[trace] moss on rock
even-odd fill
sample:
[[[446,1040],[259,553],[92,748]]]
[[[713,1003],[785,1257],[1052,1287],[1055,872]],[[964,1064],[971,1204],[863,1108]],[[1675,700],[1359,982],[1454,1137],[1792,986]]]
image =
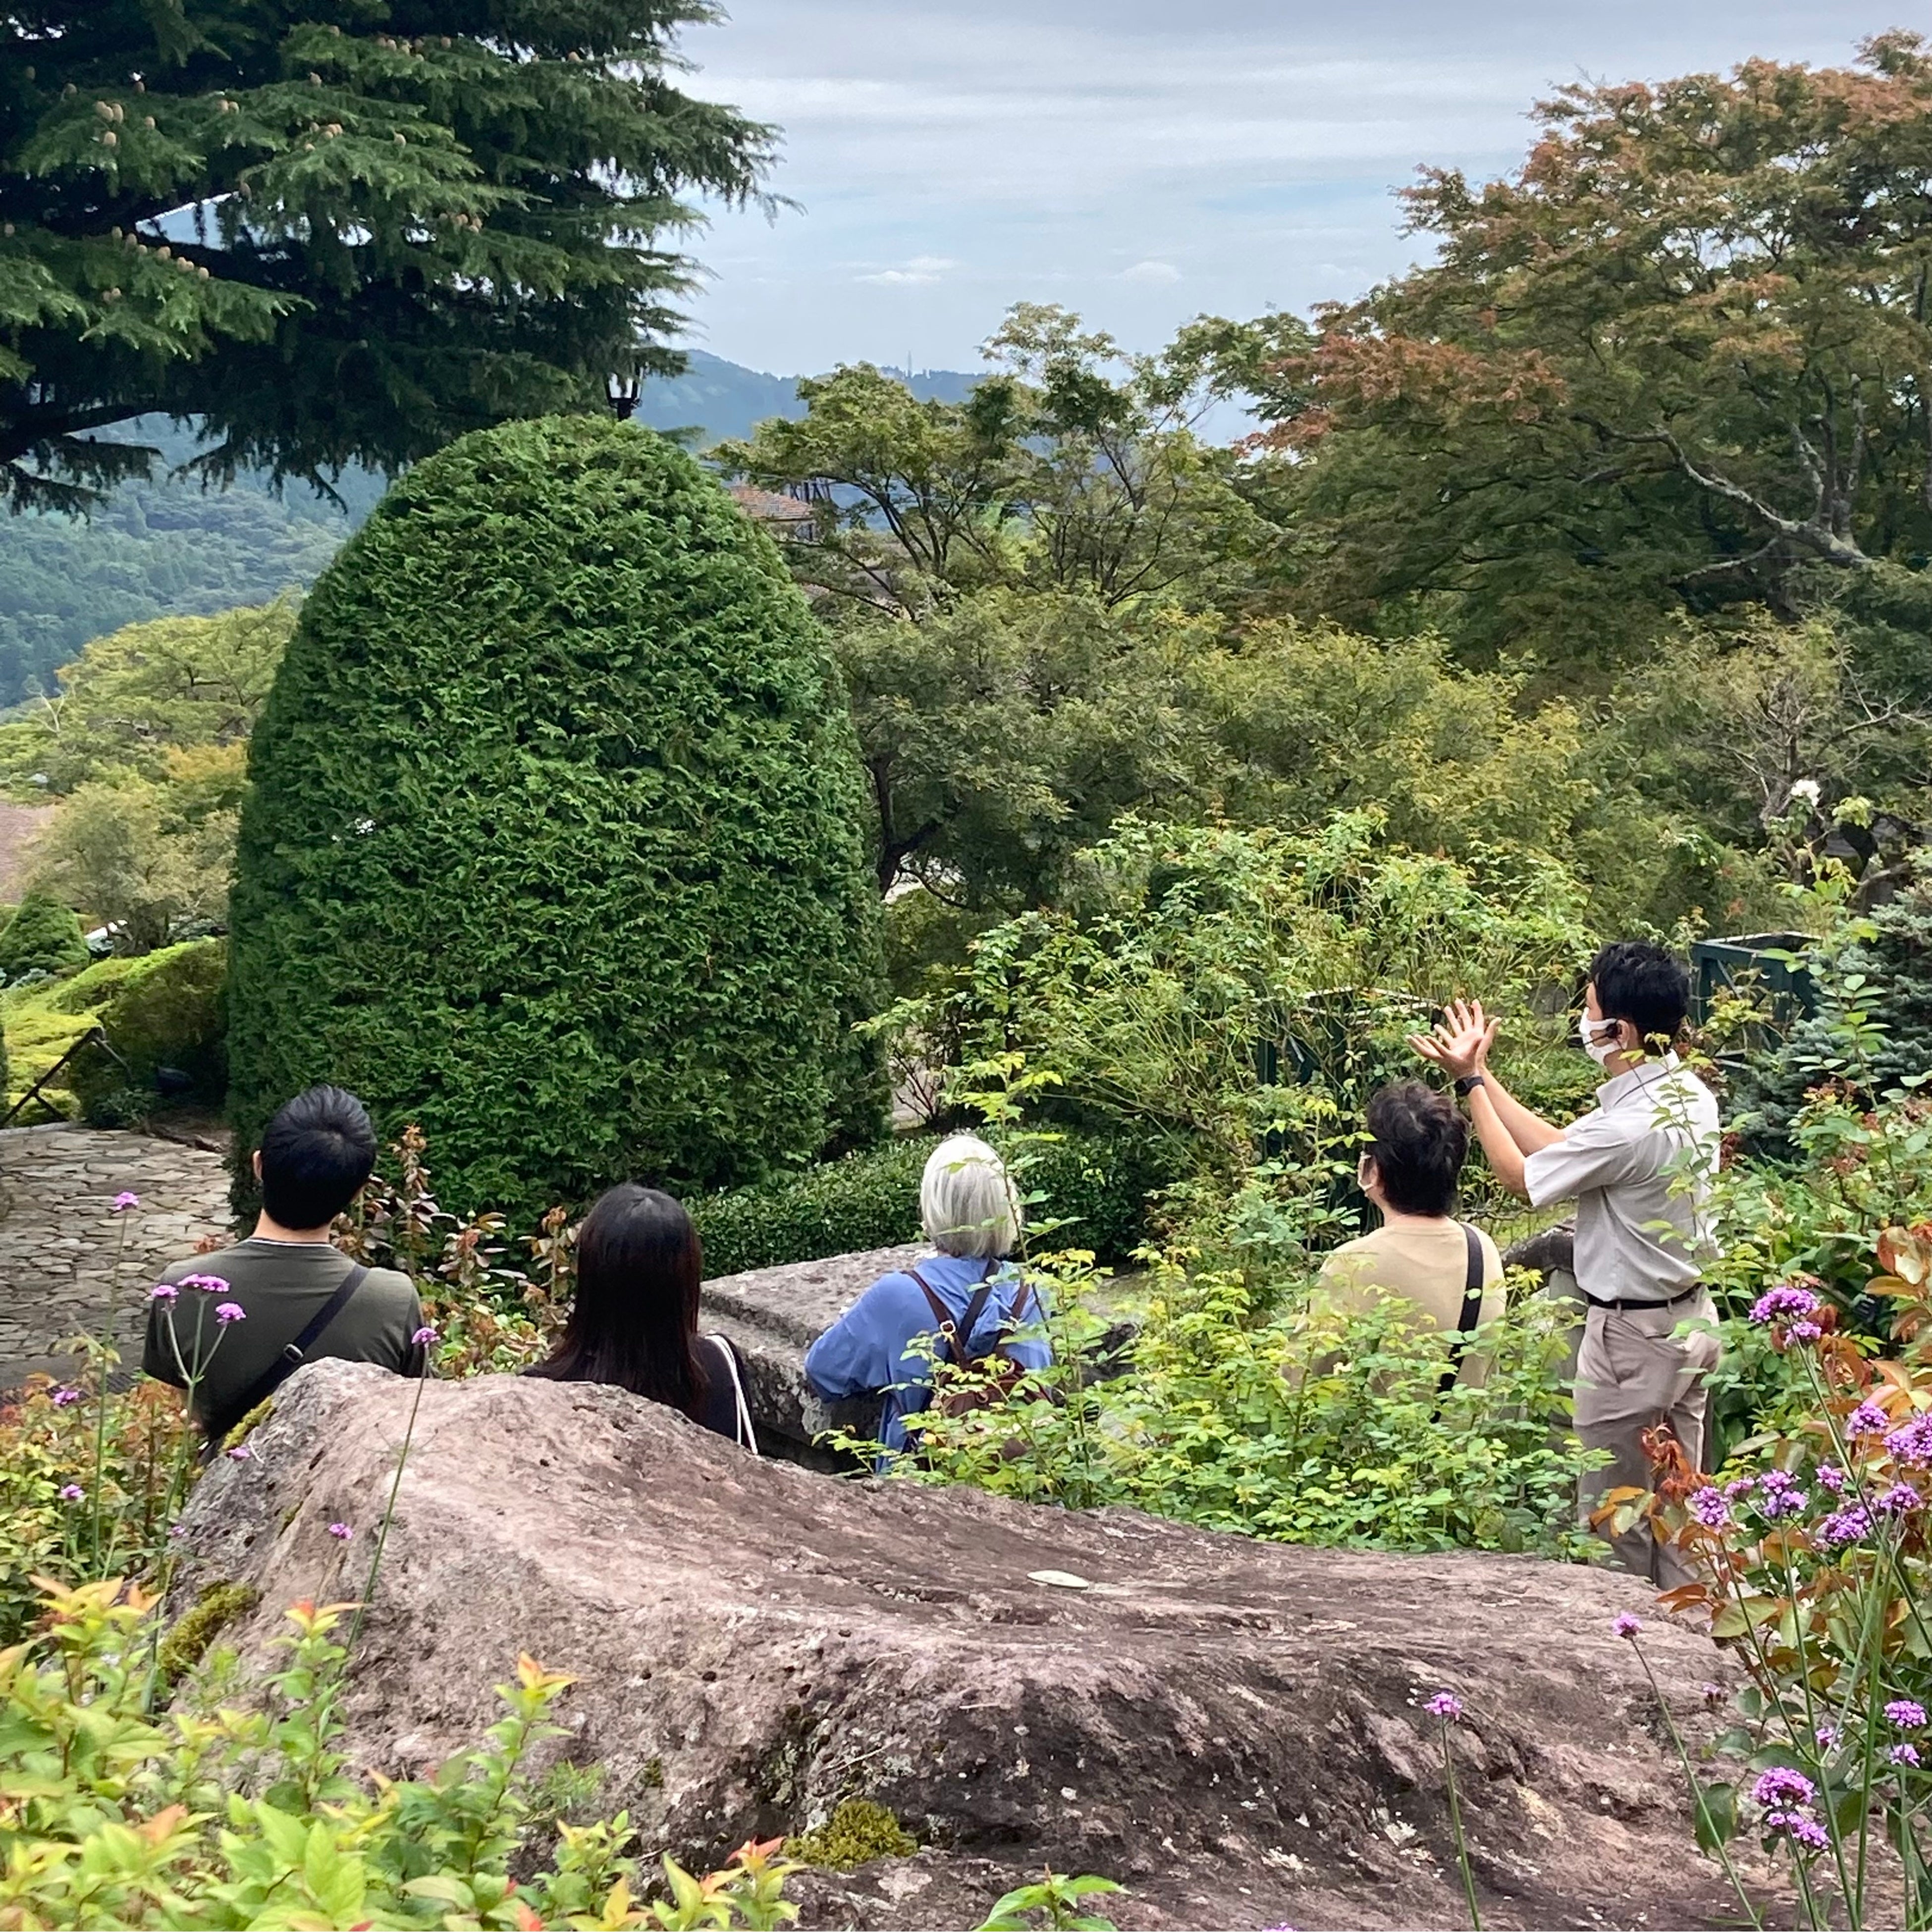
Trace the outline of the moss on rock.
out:
[[[260,1592],[251,1585],[235,1582],[217,1582],[203,1588],[193,1606],[181,1617],[162,1639],[158,1653],[158,1669],[163,1680],[171,1687],[197,1666],[219,1632],[230,1622],[251,1611],[260,1601]]]
[[[872,1800],[849,1798],[841,1802],[824,1824],[786,1840],[786,1855],[808,1865],[831,1870],[850,1871],[881,1858],[910,1856],[918,1850],[917,1844],[891,1810]]]

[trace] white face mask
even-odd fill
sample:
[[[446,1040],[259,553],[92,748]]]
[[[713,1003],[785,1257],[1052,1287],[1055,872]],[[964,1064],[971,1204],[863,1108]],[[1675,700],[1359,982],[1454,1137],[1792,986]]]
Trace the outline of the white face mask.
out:
[[[1621,1050],[1615,1024],[1604,1021],[1591,1022],[1586,1012],[1579,1014],[1576,1028],[1577,1039],[1584,1049],[1600,1066],[1606,1064],[1609,1059]],[[1609,1028],[1609,1038],[1600,1041],[1595,1036],[1599,1030]]]

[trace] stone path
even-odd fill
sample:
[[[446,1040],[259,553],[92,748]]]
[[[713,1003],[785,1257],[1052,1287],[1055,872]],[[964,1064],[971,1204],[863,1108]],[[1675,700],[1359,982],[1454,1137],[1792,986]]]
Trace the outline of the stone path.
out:
[[[119,1254],[120,1310],[115,1324],[125,1363],[138,1361],[128,1346],[141,1333],[143,1290],[163,1264],[191,1253],[204,1235],[227,1236],[227,1170],[220,1155],[140,1134],[56,1125],[0,1131],[0,1388],[14,1387],[33,1371],[61,1374],[74,1360],[67,1344],[80,1332],[98,1332],[106,1315]],[[112,1210],[114,1197],[124,1190],[140,1196],[140,1206],[122,1216]]]

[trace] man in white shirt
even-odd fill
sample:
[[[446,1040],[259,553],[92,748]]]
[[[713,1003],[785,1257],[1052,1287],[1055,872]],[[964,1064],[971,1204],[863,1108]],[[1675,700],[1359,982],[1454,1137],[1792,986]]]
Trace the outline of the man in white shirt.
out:
[[[1597,1090],[1597,1108],[1564,1129],[1542,1119],[1510,1096],[1486,1064],[1498,1026],[1477,1004],[1453,1004],[1434,1032],[1411,1043],[1450,1076],[1464,1096],[1493,1173],[1506,1188],[1537,1206],[1576,1202],[1575,1276],[1589,1307],[1578,1364],[1575,1422],[1584,1446],[1609,1450],[1611,1462],[1584,1477],[1580,1507],[1585,1526],[1608,1489],[1653,1486],[1652,1466],[1642,1438],[1654,1429],[1674,1434],[1693,1468],[1701,1464],[1707,1396],[1703,1380],[1717,1358],[1714,1306],[1699,1275],[1716,1253],[1707,1208],[1717,1166],[1720,1125],[1716,1099],[1673,1050],[1688,1016],[1688,982],[1683,969],[1660,947],[1627,940],[1605,946],[1591,965],[1579,1040],[1610,1077]],[[1645,1523],[1609,1540],[1623,1566],[1666,1588],[1688,1579],[1687,1571]],[[1686,1322],[1707,1324],[1685,1336],[1676,1333]]]

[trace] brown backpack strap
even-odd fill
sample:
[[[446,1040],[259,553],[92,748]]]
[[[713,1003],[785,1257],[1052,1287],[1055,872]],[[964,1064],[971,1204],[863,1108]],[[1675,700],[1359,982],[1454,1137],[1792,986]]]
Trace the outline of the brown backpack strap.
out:
[[[991,1292],[990,1263],[987,1276],[975,1291],[962,1319],[957,1324],[939,1295],[915,1268],[906,1271],[923,1292],[938,1325],[939,1333],[948,1348],[954,1365],[969,1367],[978,1359],[970,1353],[972,1336],[976,1333]]]

